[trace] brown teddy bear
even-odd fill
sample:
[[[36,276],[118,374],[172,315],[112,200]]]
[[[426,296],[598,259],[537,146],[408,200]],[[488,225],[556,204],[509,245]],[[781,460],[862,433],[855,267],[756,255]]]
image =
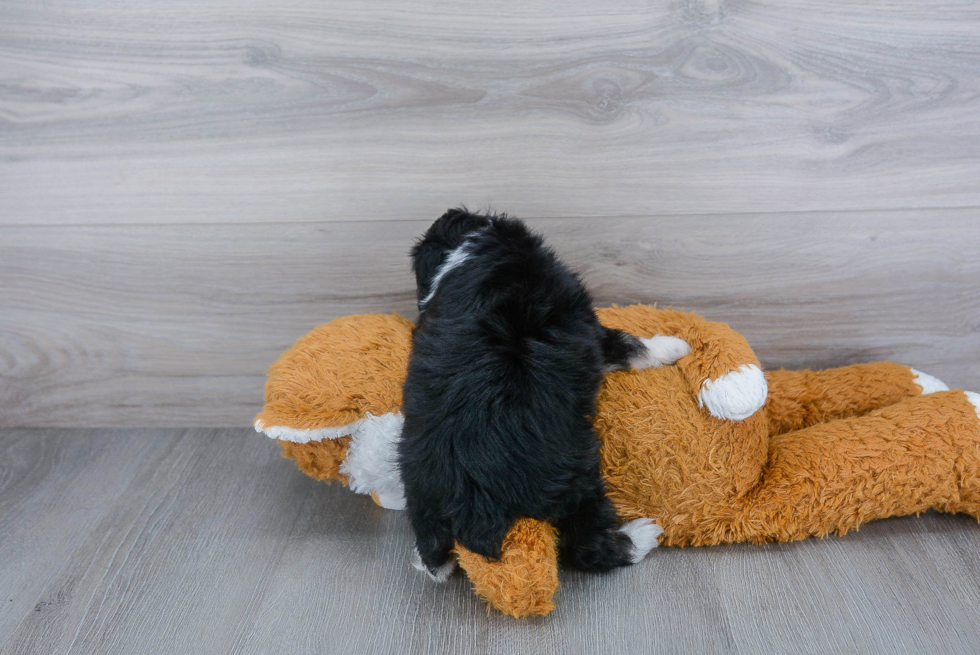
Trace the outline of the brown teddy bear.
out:
[[[693,349],[673,366],[608,373],[599,395],[594,426],[601,442],[602,467],[611,499],[623,521],[653,516],[662,530],[659,543],[673,546],[796,540],[811,536],[843,534],[869,520],[927,511],[964,512],[980,519],[980,394],[948,389],[940,380],[894,363],[858,364],[830,370],[764,372],[746,341],[726,325],[709,322],[692,313],[637,305],[597,310],[602,324],[646,338],[660,334],[683,338]],[[272,366],[266,388],[266,405],[255,421],[255,429],[281,442],[283,454],[314,479],[342,482],[356,492],[369,494],[383,507],[402,510],[405,501],[393,457],[402,422],[400,412],[413,323],[397,315],[360,315],[337,319],[306,334]],[[492,561],[457,546],[457,558],[479,594],[494,607],[516,618],[548,613],[558,584],[555,529],[540,521],[519,518],[506,537],[500,561]]]

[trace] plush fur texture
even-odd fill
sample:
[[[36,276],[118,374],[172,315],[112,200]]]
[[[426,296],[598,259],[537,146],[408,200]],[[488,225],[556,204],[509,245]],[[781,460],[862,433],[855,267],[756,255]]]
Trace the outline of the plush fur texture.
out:
[[[402,410],[402,390],[411,344],[413,322],[394,314],[370,314],[342,317],[316,328],[301,338],[271,366],[265,390],[265,407],[254,421],[256,429],[283,441],[304,442],[298,439],[281,439],[275,428],[287,428],[296,432],[307,431],[310,435],[321,429],[346,428],[326,438],[339,438],[343,432],[352,433],[351,426],[369,413],[378,416]],[[345,344],[339,350],[334,344]]]
[[[340,468],[340,472],[346,476],[352,491],[368,494],[373,493],[379,504],[388,509],[405,509],[406,505],[401,477],[398,470],[396,449],[401,436],[404,419],[400,413],[389,413],[379,416],[368,415],[356,424],[356,428],[352,434],[346,457]]]
[[[737,542],[785,541],[847,532],[874,518],[912,514],[930,509],[980,516],[980,395],[956,390],[929,393],[909,367],[885,362],[853,365],[826,371],[765,371],[768,393],[765,405],[745,420],[720,420],[699,404],[698,395],[706,380],[715,380],[748,364],[760,365],[745,339],[725,325],[708,322],[694,314],[642,305],[598,310],[601,323],[645,338],[657,334],[678,336],[693,349],[672,367],[612,372],[605,377],[596,403],[595,430],[601,441],[601,471],[620,520],[654,517],[663,529],[660,545],[706,545]],[[341,318],[320,328],[285,353],[270,373],[262,425],[300,428],[341,427],[365,416],[399,410],[410,347],[411,323],[388,315]],[[494,607],[515,617],[551,612],[558,568],[554,526],[534,519],[516,520],[504,541],[499,562],[457,546],[459,561],[478,593]],[[321,442],[282,442],[283,454],[316,479],[345,481],[340,471],[351,437],[341,437]]]
[[[479,215],[452,209],[434,223],[412,251],[421,314],[415,331],[404,391],[404,429],[397,453],[418,554],[432,576],[443,570],[457,541],[468,550],[499,560],[505,535],[519,516],[548,521],[559,529],[562,562],[583,570],[604,571],[634,563],[636,550],[629,534],[621,531],[599,471],[598,442],[591,423],[603,370],[628,367],[633,360],[656,365],[675,351],[654,352],[630,334],[601,327],[585,286],[522,222],[503,216]],[[678,355],[687,354],[682,341],[670,339]]]
[[[493,599],[494,606],[515,619],[547,614],[554,608],[553,597],[559,586],[558,569],[556,565],[558,557],[557,547],[558,537],[554,527],[545,522],[524,518],[517,520],[508,532],[502,546],[500,560],[492,560],[458,546],[456,550],[460,566],[467,572],[476,594],[485,599]]]

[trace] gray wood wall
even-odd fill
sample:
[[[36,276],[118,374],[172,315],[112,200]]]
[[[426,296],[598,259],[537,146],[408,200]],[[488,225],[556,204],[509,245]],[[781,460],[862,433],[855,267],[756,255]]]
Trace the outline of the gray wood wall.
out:
[[[976,2],[696,1],[459,2],[191,0],[92,4],[5,0],[0,9],[0,426],[248,425],[261,404],[264,371],[282,350],[313,326],[349,312],[395,311],[414,316],[407,252],[413,238],[448,206],[492,207],[527,218],[590,283],[600,303],[657,302],[690,308],[742,330],[768,366],[827,366],[885,358],[909,363],[956,385],[980,390],[980,6]]]

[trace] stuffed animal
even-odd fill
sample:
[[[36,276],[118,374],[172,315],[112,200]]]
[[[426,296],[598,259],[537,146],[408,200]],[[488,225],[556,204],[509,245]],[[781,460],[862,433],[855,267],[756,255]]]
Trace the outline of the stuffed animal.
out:
[[[927,511],[964,512],[980,519],[980,394],[949,390],[940,380],[894,363],[859,364],[823,371],[764,371],[746,341],[726,325],[710,322],[692,313],[637,305],[597,310],[602,324],[648,338],[658,333],[683,338],[693,350],[672,366],[608,373],[599,394],[595,422],[607,491],[622,520],[656,516],[661,545],[675,546],[798,540],[812,535],[843,534],[869,520]],[[400,411],[413,323],[396,315],[360,315],[336,319],[304,336],[270,368],[265,407],[255,420],[255,429],[281,442],[284,456],[292,459],[303,472],[319,480],[337,480],[389,509],[404,509],[403,492],[394,460],[402,422]],[[555,529],[542,521],[519,518],[507,535],[500,560],[492,561],[457,546],[456,555],[478,594],[500,611],[518,618],[549,613],[558,582]]]

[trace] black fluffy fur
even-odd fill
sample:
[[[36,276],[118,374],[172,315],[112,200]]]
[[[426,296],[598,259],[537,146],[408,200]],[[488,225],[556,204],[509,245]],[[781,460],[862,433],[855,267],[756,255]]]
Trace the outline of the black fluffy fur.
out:
[[[455,539],[472,551],[498,560],[504,535],[518,516],[547,520],[559,529],[562,563],[588,571],[603,571],[631,563],[632,541],[621,531],[599,472],[598,442],[591,423],[603,371],[626,367],[645,347],[636,337],[600,326],[587,288],[522,222],[502,216],[477,215],[458,208],[440,217],[411,251],[421,311],[404,389],[404,429],[397,456],[405,487],[407,507],[421,560],[432,571],[448,562]],[[451,251],[465,243],[469,259],[440,278],[434,295],[425,304],[438,270]]]

